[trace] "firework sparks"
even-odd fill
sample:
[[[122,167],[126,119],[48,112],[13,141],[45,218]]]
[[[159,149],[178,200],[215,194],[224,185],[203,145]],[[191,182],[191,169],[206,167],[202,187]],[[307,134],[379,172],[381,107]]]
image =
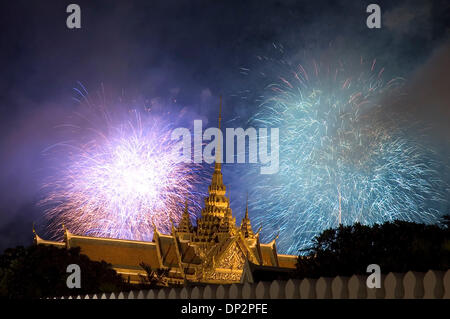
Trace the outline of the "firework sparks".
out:
[[[194,185],[201,177],[198,171],[199,166],[179,162],[179,156],[174,150],[174,143],[170,137],[171,131],[161,118],[147,112],[127,111],[125,115],[115,116],[112,108],[98,107],[91,107],[92,103],[87,100],[90,107],[98,116],[83,117],[89,119],[89,128],[82,132],[89,132],[89,138],[86,142],[67,145],[62,149],[69,156],[69,164],[61,169],[44,187],[49,190],[48,196],[40,203],[47,207],[47,215],[51,221],[50,228],[56,234],[60,229],[63,222],[73,233],[93,236],[140,240],[151,240],[155,225],[161,232],[169,232],[173,221],[176,224],[180,217],[185,200],[189,199],[191,203],[198,203],[199,194],[195,192]]]
[[[292,68],[269,87],[271,93],[264,98],[259,110],[249,122],[255,126],[280,127],[280,172],[274,175],[263,176],[252,170],[248,171],[239,182],[246,184],[251,191],[251,208],[254,213],[253,221],[263,226],[263,236],[269,239],[280,233],[278,244],[282,252],[294,253],[311,245],[312,238],[325,229],[358,222],[370,224],[398,219],[419,222],[437,222],[440,216],[439,207],[446,199],[446,188],[438,173],[439,164],[431,150],[409,136],[408,131],[412,125],[390,113],[382,103],[399,95],[402,82],[399,78],[383,83],[383,69],[377,69],[376,61],[365,63],[361,60],[360,65],[353,65],[351,70],[344,68],[341,63],[334,67],[326,64],[314,63],[307,69],[300,65]]]

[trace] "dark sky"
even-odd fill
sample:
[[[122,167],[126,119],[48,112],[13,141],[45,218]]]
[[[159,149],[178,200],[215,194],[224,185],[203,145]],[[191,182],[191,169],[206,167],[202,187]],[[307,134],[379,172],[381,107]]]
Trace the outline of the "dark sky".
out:
[[[253,86],[239,72],[240,67],[253,68],[257,55],[270,54],[274,43],[284,45],[286,56],[295,56],[306,52],[311,55],[332,51],[337,55],[352,55],[378,59],[391,75],[405,77],[412,92],[408,112],[416,112],[418,117],[426,117],[435,122],[436,138],[441,145],[447,145],[449,133],[449,34],[450,9],[448,1],[376,1],[382,8],[382,29],[366,28],[366,6],[375,1],[307,1],[297,0],[275,1],[180,1],[80,1],[80,0],[2,1],[0,8],[0,61],[1,65],[0,96],[0,251],[7,247],[31,242],[31,224],[43,214],[35,204],[41,195],[39,190],[45,171],[44,149],[57,141],[53,128],[72,110],[75,85],[79,81],[91,91],[97,91],[102,83],[111,95],[125,91],[126,95],[152,100],[176,100],[180,106],[190,108],[193,113],[212,119],[216,116],[216,97],[223,93],[225,102],[224,118],[249,115],[254,106],[233,100],[232,95],[240,89]],[[80,4],[82,13],[82,27],[79,31],[66,29],[66,6],[71,3]],[[424,101],[431,102],[425,111],[422,106]]]

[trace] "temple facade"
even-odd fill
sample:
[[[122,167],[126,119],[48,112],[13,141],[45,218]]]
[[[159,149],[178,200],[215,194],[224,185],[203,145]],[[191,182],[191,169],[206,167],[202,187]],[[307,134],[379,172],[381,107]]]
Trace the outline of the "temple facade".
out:
[[[155,269],[170,269],[167,282],[172,283],[194,282],[223,284],[236,283],[240,282],[246,260],[252,264],[287,269],[295,269],[298,256],[278,254],[276,247],[276,237],[269,243],[261,243],[259,233],[253,231],[249,217],[248,206],[248,199],[244,218],[238,226],[233,216],[229,199],[226,195],[226,187],[223,183],[223,178],[220,160],[216,160],[211,183],[208,189],[208,195],[205,199],[203,208],[195,226],[191,222],[187,201],[180,221],[177,226],[172,224],[171,234],[161,234],[155,226],[152,242],[82,236],[73,234],[68,229],[64,227],[64,238],[62,242],[44,240],[38,236],[33,229],[35,244],[53,245],[64,248],[80,247],[82,253],[86,255],[92,260],[99,261],[103,260],[111,264],[116,271],[132,283],[139,283],[141,277],[147,274],[139,264],[144,263]],[[221,153],[219,148],[216,153]]]

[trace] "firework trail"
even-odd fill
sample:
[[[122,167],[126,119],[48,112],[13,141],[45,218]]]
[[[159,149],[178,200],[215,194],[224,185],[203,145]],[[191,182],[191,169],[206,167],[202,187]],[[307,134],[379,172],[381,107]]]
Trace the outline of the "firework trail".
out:
[[[84,89],[78,91],[88,114],[78,114],[77,119],[81,119],[82,125],[72,124],[64,126],[81,134],[79,142],[63,143],[56,148],[68,157],[68,164],[60,168],[55,176],[50,177],[44,188],[49,192],[41,204],[47,208],[46,212],[50,222],[50,231],[56,236],[61,229],[61,224],[65,224],[71,232],[83,235],[139,240],[152,240],[154,225],[162,232],[170,232],[172,221],[177,224],[183,210],[185,200],[189,199],[191,212],[200,201],[194,186],[202,177],[199,166],[179,162],[178,154],[174,150],[174,143],[171,139],[171,130],[161,116],[154,115],[151,111],[128,110],[124,112],[118,107],[101,103],[97,105],[91,102],[91,98]]]
[[[434,157],[435,153],[409,134],[414,128],[412,122],[389,111],[386,101],[393,101],[401,96],[402,79],[394,79],[385,83],[383,79],[384,69],[377,68],[376,61],[367,63],[362,60],[347,68],[341,63],[313,63],[308,67],[288,65],[288,70],[268,87],[270,92],[264,96],[257,112],[248,123],[257,127],[278,127],[280,131],[280,169],[278,174],[262,176],[258,170],[250,170],[238,181],[249,188],[251,195],[250,204],[254,222],[263,226],[263,237],[270,240],[279,233],[278,245],[281,252],[295,253],[310,246],[315,235],[328,228],[334,228],[341,224],[352,224],[356,222],[371,224],[398,219],[417,222],[433,223],[438,222],[440,205],[447,200],[448,186],[440,178],[438,170],[442,164]],[[283,68],[287,67],[284,61]]]

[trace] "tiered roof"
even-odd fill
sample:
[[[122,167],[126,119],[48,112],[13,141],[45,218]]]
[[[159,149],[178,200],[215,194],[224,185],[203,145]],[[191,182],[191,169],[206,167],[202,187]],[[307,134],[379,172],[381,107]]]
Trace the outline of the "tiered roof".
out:
[[[170,269],[169,277],[175,280],[209,281],[205,274],[212,273],[211,277],[220,282],[217,278],[230,278],[228,282],[236,282],[235,277],[215,277],[214,271],[235,273],[241,274],[245,260],[257,265],[275,267],[295,268],[297,257],[288,255],[277,255],[275,240],[267,244],[261,244],[259,238],[259,231],[255,234],[252,229],[248,209],[248,197],[244,219],[238,228],[230,206],[230,201],[226,194],[226,187],[223,183],[223,178],[221,168],[221,152],[219,143],[216,150],[216,161],[210,186],[208,188],[208,195],[205,199],[205,205],[195,227],[191,224],[187,201],[180,221],[177,227],[173,226],[171,235],[161,234],[154,226],[154,236],[152,242],[82,236],[72,234],[65,227],[64,242],[47,241],[40,238],[33,229],[36,244],[54,245],[60,247],[80,247],[82,253],[88,255],[90,259],[98,261],[104,260],[112,264],[117,271],[128,278],[133,282],[139,282],[139,276],[146,275],[140,265],[143,261],[153,269],[162,268]],[[222,115],[220,110],[219,115],[219,130]]]

